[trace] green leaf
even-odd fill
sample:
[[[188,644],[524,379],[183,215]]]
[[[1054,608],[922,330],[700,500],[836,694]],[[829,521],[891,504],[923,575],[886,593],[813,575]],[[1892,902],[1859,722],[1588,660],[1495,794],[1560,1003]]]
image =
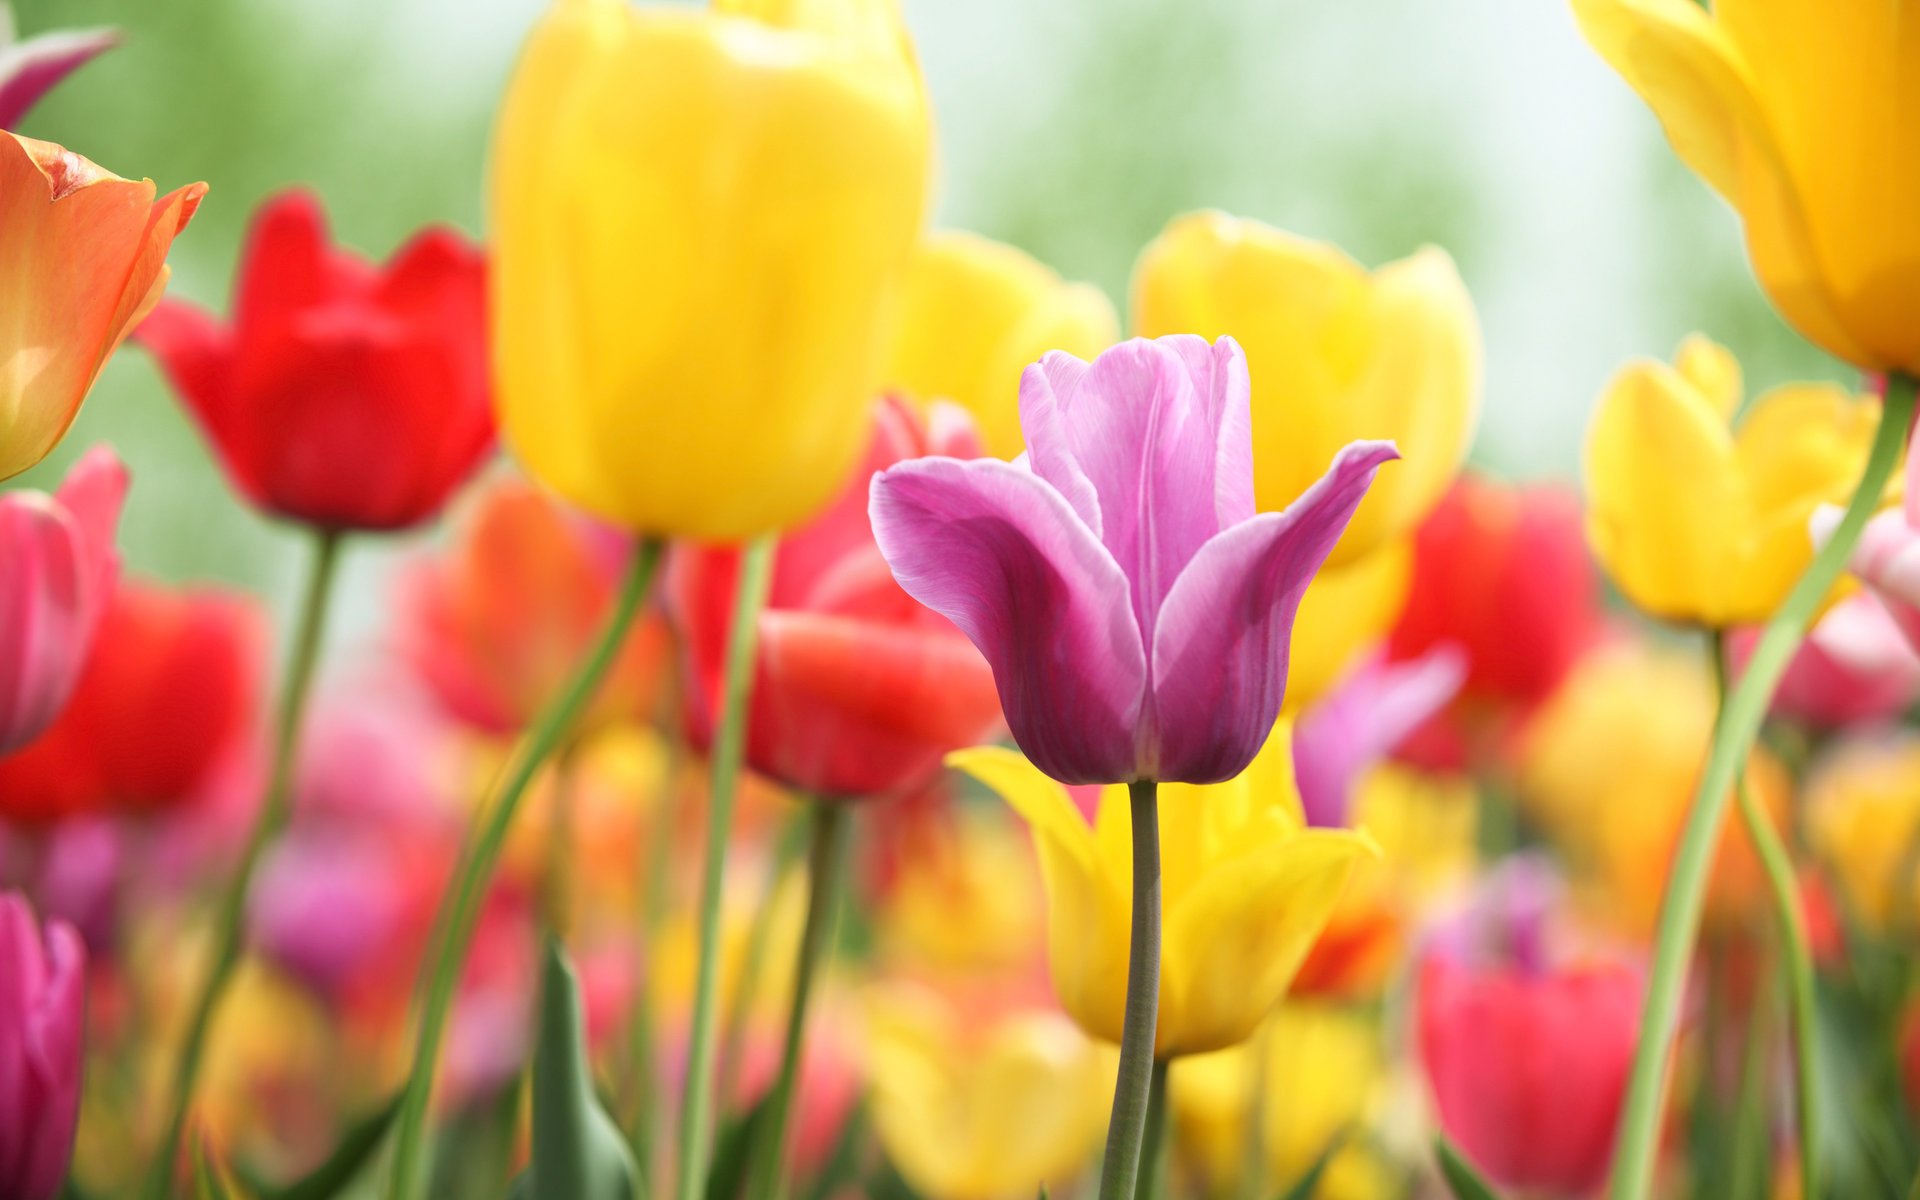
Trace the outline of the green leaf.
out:
[[[1443,1135],[1435,1138],[1435,1150],[1443,1177],[1456,1200],[1498,1200],[1497,1195],[1491,1187]]]
[[[401,1098],[397,1093],[371,1113],[350,1126],[330,1156],[312,1172],[288,1184],[275,1186],[244,1171],[238,1172],[252,1192],[262,1200],[333,1200],[346,1190],[379,1147],[398,1110]]]
[[[723,1123],[716,1140],[705,1200],[732,1200],[745,1189],[751,1149],[756,1141],[755,1132],[766,1111],[768,1097],[763,1094],[748,1110]]]
[[[1343,1128],[1335,1133],[1310,1166],[1281,1196],[1280,1200],[1310,1200],[1333,1161],[1348,1140],[1350,1130]]]
[[[597,1097],[586,1053],[583,1011],[576,975],[558,943],[548,940],[532,1078],[532,1157],[525,1184],[529,1200],[638,1200],[637,1171],[624,1137]]]

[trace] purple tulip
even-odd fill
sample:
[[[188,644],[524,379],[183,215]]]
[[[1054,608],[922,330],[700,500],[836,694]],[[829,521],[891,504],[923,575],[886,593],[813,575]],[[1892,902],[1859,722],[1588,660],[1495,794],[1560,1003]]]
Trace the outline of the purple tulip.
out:
[[[62,1189],[73,1147],[81,1089],[85,986],[85,954],[78,934],[63,922],[48,922],[44,943],[31,909],[19,894],[0,894],[0,1195],[13,1200],[52,1200]]]
[[[0,588],[0,755],[22,747],[43,732],[65,705],[85,664],[95,631],[118,576],[119,560],[113,537],[128,484],[127,472],[109,448],[98,446],[77,462],[55,497],[27,489],[0,494]]]
[[[36,102],[69,74],[121,40],[118,31],[110,29],[79,30],[54,32],[16,43],[9,43],[0,28],[0,129],[12,129]],[[0,14],[0,25],[4,25],[4,14]]]
[[[1238,343],[1184,335],[1125,342],[1089,363],[1055,351],[1025,371],[1019,389],[1027,453],[1014,463],[932,457],[902,463],[874,477],[869,511],[878,545],[903,589],[963,630],[989,660],[1014,739],[1037,767],[1064,783],[1220,782],[1248,766],[1277,720],[1285,684],[1292,621],[1305,588],[1338,539],[1380,464],[1398,456],[1390,442],[1355,442],[1338,454],[1330,471],[1283,513],[1255,514],[1248,373]]]

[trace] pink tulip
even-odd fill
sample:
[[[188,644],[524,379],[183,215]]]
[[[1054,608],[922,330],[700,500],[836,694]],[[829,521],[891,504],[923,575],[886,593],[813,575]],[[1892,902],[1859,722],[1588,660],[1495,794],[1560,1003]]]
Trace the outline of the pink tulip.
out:
[[[8,43],[0,29],[0,129],[13,129],[42,96],[75,70],[120,41],[121,35],[111,28],[52,32],[23,41]],[[4,23],[4,14],[0,14],[0,23]]]
[[[0,756],[20,748],[43,733],[71,697],[118,576],[120,563],[113,536],[128,485],[127,472],[109,448],[97,447],[81,458],[54,497],[29,489],[0,494],[0,561],[8,565],[0,575]]]
[[[877,543],[902,588],[954,622],[987,657],[1013,737],[1036,766],[1063,783],[1218,782],[1234,777],[1250,763],[1279,716],[1292,624],[1302,594],[1349,521],[1380,464],[1398,456],[1389,442],[1355,442],[1339,453],[1329,472],[1283,513],[1255,513],[1247,362],[1237,342],[1182,335],[1122,343],[1088,363],[1056,350],[1025,371],[1020,388],[1021,423],[1029,451],[1017,462],[929,457],[896,465],[874,478],[869,509]]]
[[[1813,629],[1787,668],[1772,702],[1772,712],[1824,730],[1895,717],[1920,697],[1920,655],[1908,641],[1898,620],[1875,592],[1855,593],[1829,611]],[[1757,630],[1743,630],[1733,638],[1730,649],[1737,673],[1742,671],[1757,639]]]
[[[51,1200],[62,1190],[74,1142],[82,1080],[85,983],[85,954],[78,934],[63,922],[48,922],[44,937],[26,901],[15,893],[0,894],[0,1195],[13,1200]]]
[[[1302,716],[1294,728],[1293,743],[1296,783],[1309,824],[1328,828],[1347,824],[1351,793],[1363,774],[1449,705],[1468,676],[1468,655],[1453,642],[1433,646],[1417,658],[1393,663],[1378,659],[1364,664]]]

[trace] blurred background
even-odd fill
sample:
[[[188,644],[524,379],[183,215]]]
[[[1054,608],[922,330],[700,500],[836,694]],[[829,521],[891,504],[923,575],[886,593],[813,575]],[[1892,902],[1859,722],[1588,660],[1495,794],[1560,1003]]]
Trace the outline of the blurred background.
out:
[[[1130,268],[1137,251],[1177,212],[1214,206],[1337,243],[1370,267],[1434,242],[1451,251],[1479,306],[1486,346],[1485,411],[1474,460],[1506,476],[1574,478],[1586,413],[1606,377],[1630,356],[1665,355],[1694,328],[1730,345],[1747,365],[1749,392],[1790,378],[1845,377],[1771,315],[1747,273],[1734,217],[1672,157],[1649,113],[1579,39],[1566,4],[1489,0],[1373,0],[1365,6],[1235,0],[904,0],[935,101],[941,143],[938,221],[1013,242],[1073,278],[1097,282],[1124,308]],[[128,42],[54,91],[19,132],[59,142],[126,176],[150,175],[163,189],[205,179],[212,194],[172,253],[176,293],[226,310],[228,282],[249,213],[265,194],[295,182],[318,189],[344,242],[381,258],[422,224],[441,220],[480,234],[489,131],[502,83],[543,0],[17,0],[21,33],[90,24],[121,26]],[[136,486],[120,537],[132,569],[170,579],[230,581],[285,600],[299,562],[296,534],[251,514],[227,488],[147,355],[129,346],[109,365],[70,438],[22,483],[50,488],[85,446],[111,440],[132,467]],[[377,580],[400,548],[360,540],[348,569],[359,578],[342,631],[376,624],[386,591]]]

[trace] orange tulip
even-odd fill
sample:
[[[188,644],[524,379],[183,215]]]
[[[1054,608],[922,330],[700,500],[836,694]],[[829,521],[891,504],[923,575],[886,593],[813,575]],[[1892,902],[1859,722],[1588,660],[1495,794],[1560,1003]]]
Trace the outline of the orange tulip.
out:
[[[0,296],[4,296],[7,320],[0,324],[0,480],[21,473],[44,458],[68,429],[100,369],[128,332],[156,306],[169,278],[165,258],[174,237],[187,225],[207,187],[192,183],[156,200],[152,180],[125,180],[58,146],[0,131]]]

